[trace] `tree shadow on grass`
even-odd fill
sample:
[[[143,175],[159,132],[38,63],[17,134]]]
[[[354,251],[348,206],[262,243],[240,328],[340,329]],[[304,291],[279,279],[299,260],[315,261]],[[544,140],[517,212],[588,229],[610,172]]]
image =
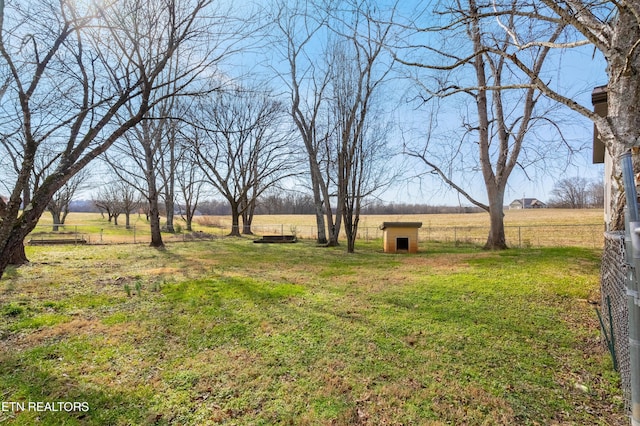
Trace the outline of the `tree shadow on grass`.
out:
[[[38,366],[43,360],[55,361],[55,349],[42,352],[40,359],[33,357],[27,359],[24,353],[12,354],[0,353],[0,395],[3,405],[0,414],[0,423],[19,425],[43,424],[54,425],[62,424],[67,425],[145,424],[166,424],[161,415],[149,410],[147,400],[124,389],[107,388],[101,389],[96,385],[85,383],[69,377],[55,375]]]

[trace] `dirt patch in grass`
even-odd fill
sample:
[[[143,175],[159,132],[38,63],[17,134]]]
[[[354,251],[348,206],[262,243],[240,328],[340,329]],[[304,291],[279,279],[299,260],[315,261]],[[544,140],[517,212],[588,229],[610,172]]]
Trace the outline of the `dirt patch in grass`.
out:
[[[111,326],[107,326],[97,319],[81,319],[76,319],[49,327],[45,327],[29,333],[21,333],[3,342],[7,348],[15,348],[26,349],[41,345],[54,343],[69,338],[100,336],[106,339],[114,338],[118,339],[125,335],[130,334],[131,326],[122,324]]]
[[[142,275],[153,277],[162,277],[167,276],[171,277],[180,274],[185,271],[175,267],[160,267],[158,268],[153,268],[142,271]]]

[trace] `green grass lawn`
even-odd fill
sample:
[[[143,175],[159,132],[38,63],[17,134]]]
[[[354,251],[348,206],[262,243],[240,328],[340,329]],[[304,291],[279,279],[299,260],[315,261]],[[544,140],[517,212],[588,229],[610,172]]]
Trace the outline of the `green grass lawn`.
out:
[[[607,352],[600,346],[597,316],[589,300],[597,300],[599,251],[580,248],[552,248],[483,252],[473,248],[431,244],[416,255],[387,255],[380,252],[381,242],[359,243],[357,254],[347,255],[343,249],[318,248],[309,242],[279,245],[253,244],[244,238],[171,245],[162,252],[138,245],[74,247],[27,247],[32,264],[8,271],[0,283],[0,404],[0,423],[13,424],[197,425],[208,424],[263,425],[286,424],[304,425],[533,424],[627,424],[618,379]],[[14,411],[7,402],[85,402],[89,411]]]

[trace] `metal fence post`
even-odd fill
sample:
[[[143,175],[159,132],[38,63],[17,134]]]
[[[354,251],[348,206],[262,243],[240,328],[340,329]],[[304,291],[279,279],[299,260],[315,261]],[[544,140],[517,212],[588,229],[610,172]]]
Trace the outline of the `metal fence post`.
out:
[[[626,225],[627,247],[631,249],[631,253],[627,252],[627,257],[629,265],[629,272],[627,280],[627,294],[629,322],[629,344],[631,391],[631,426],[640,426],[640,379],[638,375],[640,371],[640,329],[639,325],[640,317],[640,309],[638,295],[638,274],[640,270],[640,224],[638,210],[638,202],[633,170],[631,153],[628,152],[620,156],[624,187],[627,205]]]
[[[519,242],[518,247],[521,248],[522,248],[522,243],[521,230],[521,226],[518,226],[518,240]]]

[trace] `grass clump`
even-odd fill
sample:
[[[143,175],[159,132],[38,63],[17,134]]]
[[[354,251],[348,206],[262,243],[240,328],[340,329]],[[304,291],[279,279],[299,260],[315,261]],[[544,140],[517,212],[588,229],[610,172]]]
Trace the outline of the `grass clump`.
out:
[[[17,317],[23,314],[25,310],[23,306],[17,305],[13,303],[10,303],[2,307],[2,315],[6,316],[7,317]]]
[[[89,412],[51,413],[2,413],[7,424],[30,424],[37,420],[59,424],[373,424],[627,424],[617,380],[607,353],[600,345],[596,314],[587,301],[597,297],[599,252],[589,249],[530,249],[490,252],[443,244],[433,245],[416,255],[384,255],[376,243],[363,243],[356,254],[346,256],[343,249],[319,248],[310,243],[272,246],[238,239],[170,246],[162,252],[143,247],[91,247],[91,254],[57,247],[31,248],[30,257],[42,261],[17,270],[15,275],[0,282],[15,291],[0,293],[3,309],[0,316],[0,391],[6,401],[53,400],[87,401]],[[126,297],[123,288],[135,293],[136,297]],[[91,274],[83,272],[91,264]]]

